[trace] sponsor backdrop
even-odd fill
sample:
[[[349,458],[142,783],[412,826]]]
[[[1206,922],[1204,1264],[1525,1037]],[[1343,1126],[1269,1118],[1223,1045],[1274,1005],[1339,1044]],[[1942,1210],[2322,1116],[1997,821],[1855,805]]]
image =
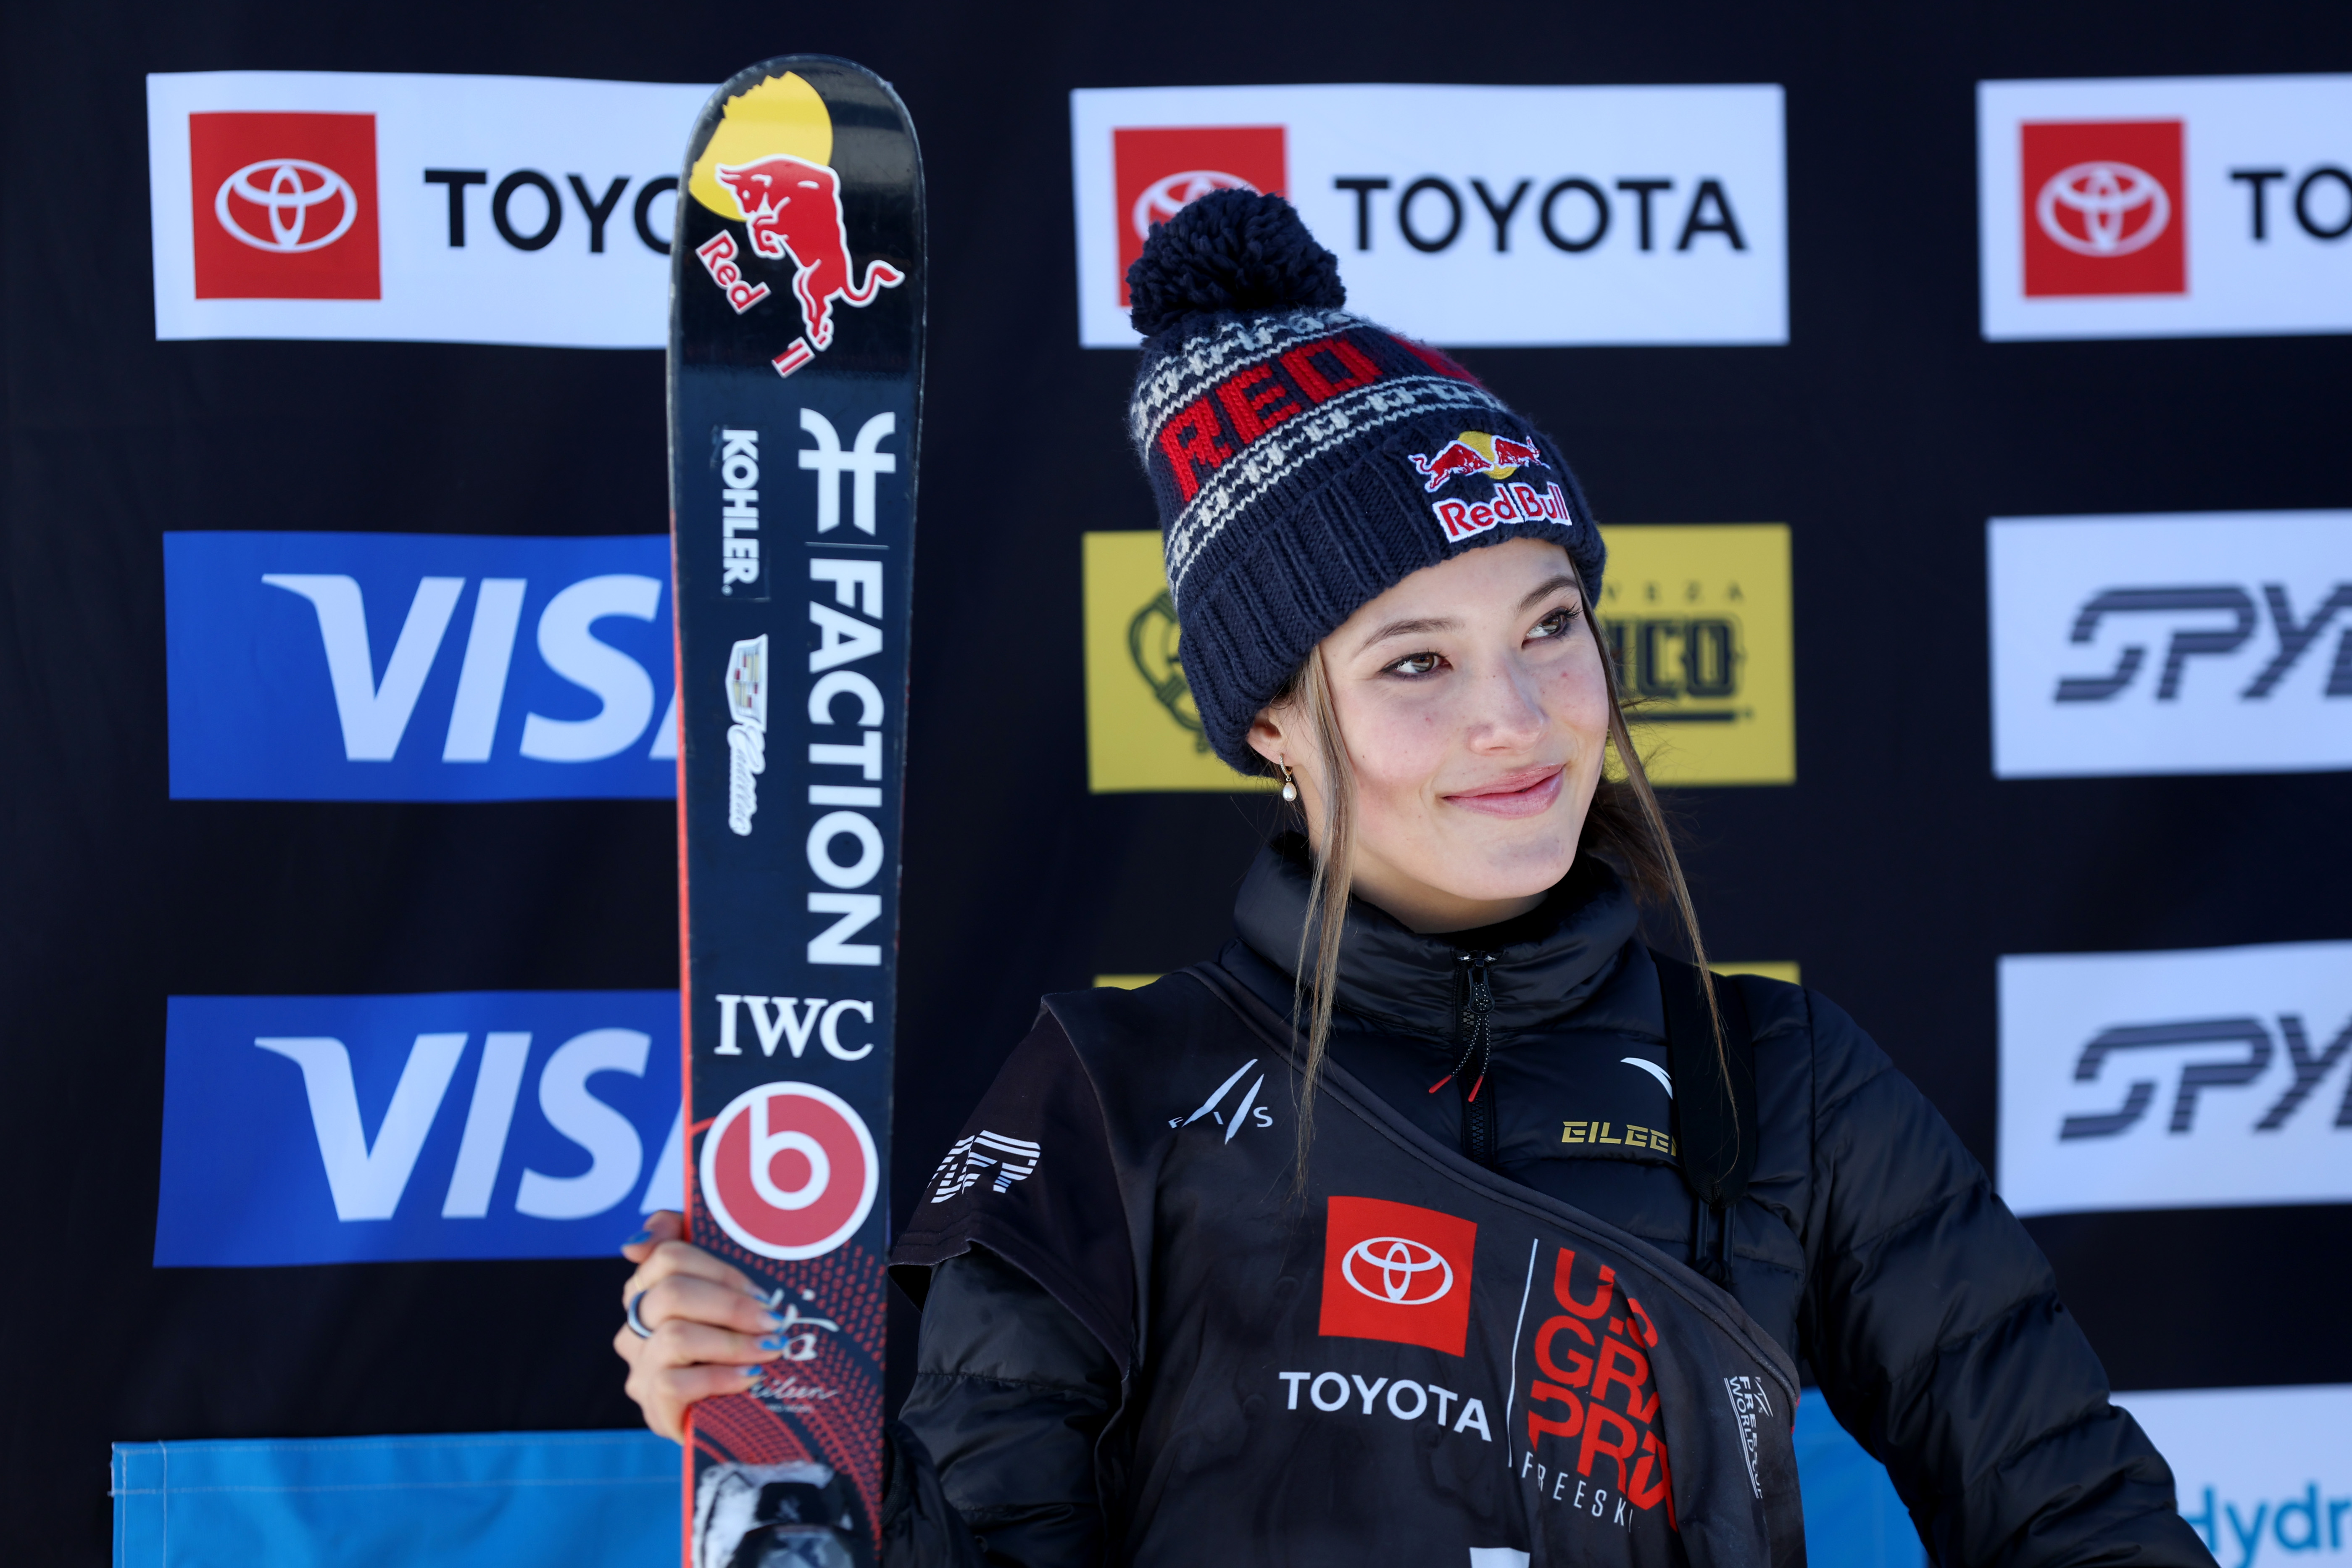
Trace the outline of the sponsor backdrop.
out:
[[[923,137],[933,227],[922,555],[913,579],[896,1123],[882,1205],[901,1221],[1045,991],[1162,973],[1212,952],[1275,800],[1204,749],[1122,413],[1134,363],[1119,276],[1150,226],[1202,192],[1243,184],[1294,198],[1366,311],[1445,346],[1559,435],[1612,532],[1603,621],[1676,813],[1714,950],[1811,983],[1854,1012],[1968,1138],[2056,1263],[2071,1306],[2179,1471],[2182,1507],[2230,1568],[2352,1553],[2344,1302],[2352,1274],[2352,19],[2319,6],[1979,5],[1883,16],[1717,6],[1605,17],[1538,7],[1297,6],[1248,29],[1077,6],[1013,27],[968,6],[772,15],[727,6],[421,5],[393,14],[102,1],[7,10],[0,339],[7,343],[0,566],[0,1142],[27,1261],[1,1301],[12,1546],[28,1563],[107,1561],[109,1443],[130,1542],[171,1487],[156,1444],[239,1438],[218,1474],[313,1495],[313,1473],[247,1476],[276,1440],[410,1435],[462,1473],[604,1474],[602,1447],[434,1448],[435,1435],[591,1432],[633,1425],[612,1353],[623,1237],[679,1193],[676,715],[728,693],[674,680],[663,420],[667,266],[686,132],[711,82],[782,50],[847,54],[894,81]],[[860,525],[914,483],[857,427],[774,431],[731,505]],[[728,1021],[824,1093],[854,1071],[868,1016],[834,1000],[743,996]],[[965,1169],[1042,1169],[1053,1152],[971,1149]],[[831,691],[833,722],[870,724],[885,692]],[[814,638],[858,584],[812,584]],[[913,1314],[898,1305],[891,1375],[903,1387]],[[1449,455],[1508,467],[1471,430]]]

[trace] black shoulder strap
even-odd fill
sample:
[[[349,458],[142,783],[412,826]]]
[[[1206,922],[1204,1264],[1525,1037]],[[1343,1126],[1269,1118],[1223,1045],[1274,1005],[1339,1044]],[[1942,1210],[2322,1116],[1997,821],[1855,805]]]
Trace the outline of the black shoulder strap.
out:
[[[1725,976],[1708,975],[1723,1021],[1725,1051],[1718,1054],[1697,966],[1653,952],[1664,1001],[1678,1156],[1685,1181],[1699,1200],[1720,1211],[1745,1195],[1756,1161],[1759,1140],[1752,1025],[1738,984]]]

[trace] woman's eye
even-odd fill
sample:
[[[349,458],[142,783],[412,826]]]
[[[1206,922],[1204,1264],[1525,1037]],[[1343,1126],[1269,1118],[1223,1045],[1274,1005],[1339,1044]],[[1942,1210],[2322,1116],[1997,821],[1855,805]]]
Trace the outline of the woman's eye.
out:
[[[1396,661],[1386,667],[1388,672],[1410,678],[1425,676],[1434,671],[1443,661],[1441,656],[1433,653],[1419,653]]]
[[[1558,637],[1566,632],[1579,613],[1574,606],[1564,606],[1555,610],[1538,621],[1529,633],[1530,639]]]

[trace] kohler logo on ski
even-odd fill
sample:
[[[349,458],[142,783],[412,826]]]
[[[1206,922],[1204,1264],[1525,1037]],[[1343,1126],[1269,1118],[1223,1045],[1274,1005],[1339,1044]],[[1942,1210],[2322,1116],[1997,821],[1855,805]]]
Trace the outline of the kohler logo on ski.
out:
[[[880,1500],[885,1237],[899,863],[924,284],[919,164],[903,109],[887,86],[846,61],[795,56],[739,72],[706,105],[684,153],[673,260],[670,405],[686,951],[687,1205],[693,1238],[826,1321],[793,1377],[832,1391],[821,1412],[775,1372],[742,1394],[697,1407],[690,1563],[715,1568],[781,1545],[751,1539],[775,1522],[719,1527],[733,1513],[704,1503],[754,1481],[778,1453],[805,1454],[849,1501],[833,1562],[871,1563]]]

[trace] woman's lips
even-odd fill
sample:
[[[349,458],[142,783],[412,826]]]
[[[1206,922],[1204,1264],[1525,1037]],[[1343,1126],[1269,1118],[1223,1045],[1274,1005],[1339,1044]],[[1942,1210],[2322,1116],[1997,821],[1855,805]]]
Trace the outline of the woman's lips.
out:
[[[1564,775],[1564,766],[1519,770],[1477,790],[1444,795],[1449,804],[1496,817],[1518,818],[1538,816],[1551,808],[1559,797]]]

